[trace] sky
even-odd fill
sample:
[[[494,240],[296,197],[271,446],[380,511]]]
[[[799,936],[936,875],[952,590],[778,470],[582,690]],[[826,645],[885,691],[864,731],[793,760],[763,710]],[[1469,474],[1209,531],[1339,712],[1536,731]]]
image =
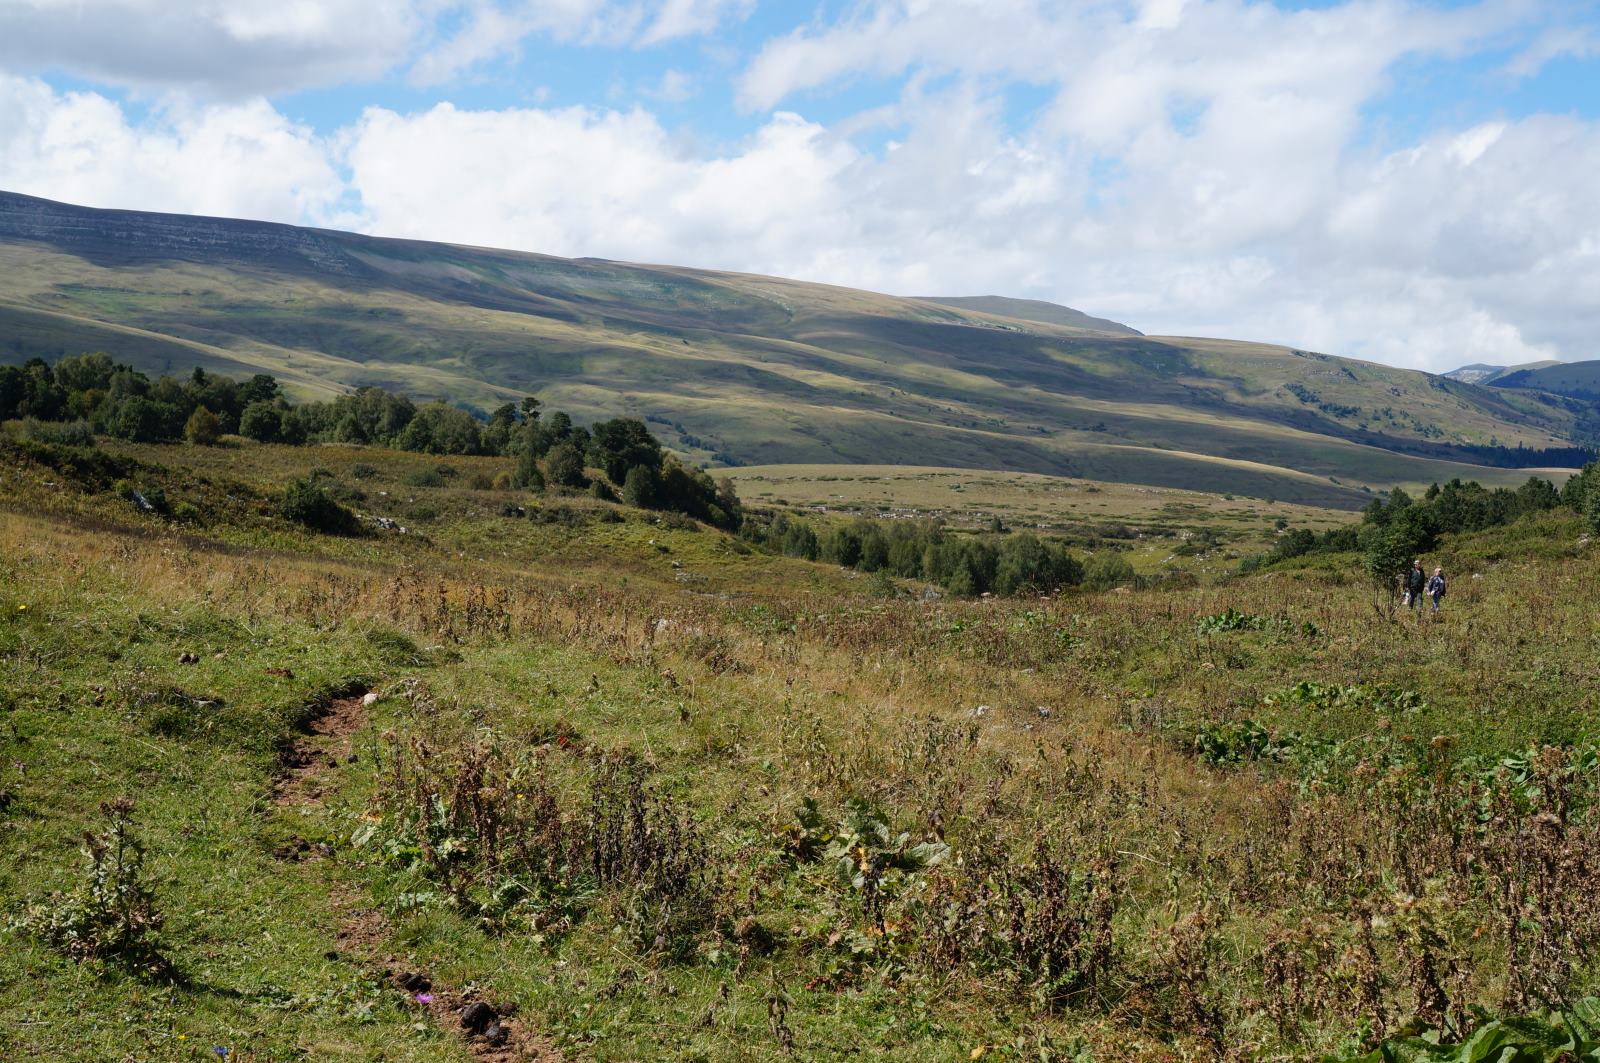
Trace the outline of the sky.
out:
[[[15,0],[0,0],[0,188],[93,206],[234,216],[549,253],[767,273],[909,295],[997,294],[1057,301],[1155,333],[1255,339],[1438,372],[1468,363],[1600,358],[1600,1],[1254,0]]]

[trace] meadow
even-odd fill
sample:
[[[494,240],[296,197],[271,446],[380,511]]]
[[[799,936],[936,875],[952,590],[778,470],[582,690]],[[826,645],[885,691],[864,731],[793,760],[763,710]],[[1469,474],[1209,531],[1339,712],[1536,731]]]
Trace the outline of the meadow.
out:
[[[1182,586],[928,601],[919,586],[770,554],[695,522],[595,500],[485,488],[509,459],[432,457],[351,446],[223,447],[109,444],[94,451],[0,443],[0,1056],[10,1059],[297,1059],[1104,1060],[1402,1058],[1594,1058],[1600,814],[1596,812],[1600,550],[1586,524],[1565,509],[1444,542],[1432,557],[1453,575],[1442,615],[1410,615],[1366,579],[1354,555],[1311,555],[1243,577],[1213,571]],[[362,493],[356,509],[407,528],[321,536],[277,515],[284,483],[315,472]],[[1155,509],[1110,491],[1120,521],[1174,523],[1170,504],[1192,504],[1183,533],[1256,521],[1264,529],[1288,509],[1164,497]],[[171,515],[141,513],[114,484],[160,487]],[[1056,503],[1050,519],[1092,524],[1101,514]],[[496,1018],[463,1031],[460,1010],[479,1003]],[[1030,484],[988,486],[1021,508]]]

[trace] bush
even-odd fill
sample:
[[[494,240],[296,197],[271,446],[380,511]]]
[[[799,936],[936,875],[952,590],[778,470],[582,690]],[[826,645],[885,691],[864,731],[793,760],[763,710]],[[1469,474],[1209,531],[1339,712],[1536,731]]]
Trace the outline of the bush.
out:
[[[567,442],[558,445],[550,450],[546,462],[550,479],[559,486],[579,488],[587,487],[589,481],[584,470],[582,454],[574,444]]]
[[[438,468],[428,468],[415,471],[406,475],[403,482],[409,486],[423,488],[439,488],[445,486],[446,480]]]
[[[222,427],[220,419],[203,405],[195,408],[186,421],[184,432],[185,439],[192,444],[209,446],[217,444],[222,434]]]
[[[1135,575],[1132,565],[1118,553],[1103,550],[1091,557],[1084,568],[1084,583],[1090,590],[1105,590],[1120,585],[1131,583]]]
[[[41,421],[31,417],[25,419],[22,424],[22,431],[25,437],[36,442],[54,445],[86,447],[92,447],[97,444],[92,428],[87,421],[81,420],[61,423]]]
[[[289,484],[279,507],[280,516],[316,531],[344,535],[353,534],[360,528],[355,514],[335,500],[321,484],[308,479],[296,479]]]
[[[19,922],[22,928],[77,960],[113,960],[154,974],[166,969],[157,938],[163,920],[144,872],[144,848],[132,831],[133,801],[123,797],[99,806],[108,824],[100,834],[85,831],[83,852],[88,862],[87,881],[69,895],[55,895],[48,903],[32,907]]]

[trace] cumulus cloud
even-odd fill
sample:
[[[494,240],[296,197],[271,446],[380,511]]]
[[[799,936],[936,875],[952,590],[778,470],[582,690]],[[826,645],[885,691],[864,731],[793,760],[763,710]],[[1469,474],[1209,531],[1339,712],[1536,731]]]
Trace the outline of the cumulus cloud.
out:
[[[1058,300],[1153,331],[1260,339],[1441,371],[1465,362],[1600,357],[1600,204],[1587,187],[1600,166],[1600,124],[1576,116],[1508,118],[1440,130],[1396,146],[1372,138],[1362,116],[1406,56],[1477,49],[1516,7],[1418,8],[1377,0],[1295,12],[1240,0],[1156,0],[1060,5],[1011,0],[901,0],[858,6],[834,25],[815,24],[765,46],[738,83],[747,103],[767,109],[745,139],[701,147],[643,107],[467,109],[444,103],[409,112],[373,107],[347,128],[319,137],[257,98],[208,107],[167,104],[142,120],[97,93],[59,93],[33,78],[0,78],[0,186],[92,204],[209,212],[353,227],[380,234],[770,273],[908,294],[1005,294]],[[608,33],[626,47],[742,14],[743,3],[630,4],[568,0],[542,6],[542,32],[584,41]],[[805,116],[807,92],[859,75],[902,79],[878,105],[827,125]],[[1022,123],[1004,95],[1018,81],[1047,88],[1047,102]],[[469,40],[438,60],[440,76],[482,60]],[[653,92],[671,100],[687,87],[670,73]],[[522,10],[486,1],[474,11],[490,20]],[[520,39],[483,30],[482,48]]]
[[[119,103],[90,92],[58,93],[40,80],[0,75],[0,189],[96,206],[221,215],[296,222],[323,221],[344,192],[328,145],[308,129],[290,121],[262,99],[199,107],[170,106],[137,123],[130,120]]]
[[[180,88],[233,97],[375,78],[404,59],[423,22],[424,0],[214,0],[186,5],[165,0],[8,0],[0,5],[0,67],[16,72],[58,70],[120,86],[163,89]]]

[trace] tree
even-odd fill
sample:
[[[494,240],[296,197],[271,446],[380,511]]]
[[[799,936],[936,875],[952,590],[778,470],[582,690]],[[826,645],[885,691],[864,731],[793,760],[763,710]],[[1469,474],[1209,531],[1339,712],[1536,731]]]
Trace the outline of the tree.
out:
[[[1391,594],[1397,589],[1399,577],[1408,569],[1418,552],[1406,528],[1391,528],[1378,525],[1366,525],[1358,535],[1358,543],[1362,551],[1362,565],[1377,590]]]
[[[220,419],[205,406],[196,406],[187,420],[184,429],[184,438],[192,444],[208,446],[215,445],[223,434]]]
[[[109,426],[109,434],[134,442],[153,442],[165,437],[166,416],[162,406],[142,396],[131,396],[119,404]]]
[[[443,455],[472,454],[481,453],[481,434],[476,420],[466,412],[441,402],[433,402],[420,407],[401,433],[399,439],[400,449]]]
[[[587,486],[588,479],[585,473],[582,454],[572,442],[564,442],[552,448],[547,455],[546,464],[550,479],[559,486],[579,488]]]
[[[623,483],[622,500],[628,505],[643,508],[653,508],[659,504],[661,492],[660,479],[655,469],[646,465],[636,465],[628,470]]]
[[[283,432],[283,417],[279,410],[270,401],[256,401],[246,406],[240,417],[239,431],[242,436],[263,443],[279,442]]]
[[[659,470],[662,464],[662,450],[642,421],[630,418],[618,418],[609,421],[599,422],[592,426],[589,453],[594,465],[602,469],[613,483],[622,483],[629,469],[640,465]]]
[[[789,525],[783,536],[781,547],[782,551],[786,556],[814,560],[819,556],[819,546],[817,537],[809,526],[801,522],[794,522]]]

